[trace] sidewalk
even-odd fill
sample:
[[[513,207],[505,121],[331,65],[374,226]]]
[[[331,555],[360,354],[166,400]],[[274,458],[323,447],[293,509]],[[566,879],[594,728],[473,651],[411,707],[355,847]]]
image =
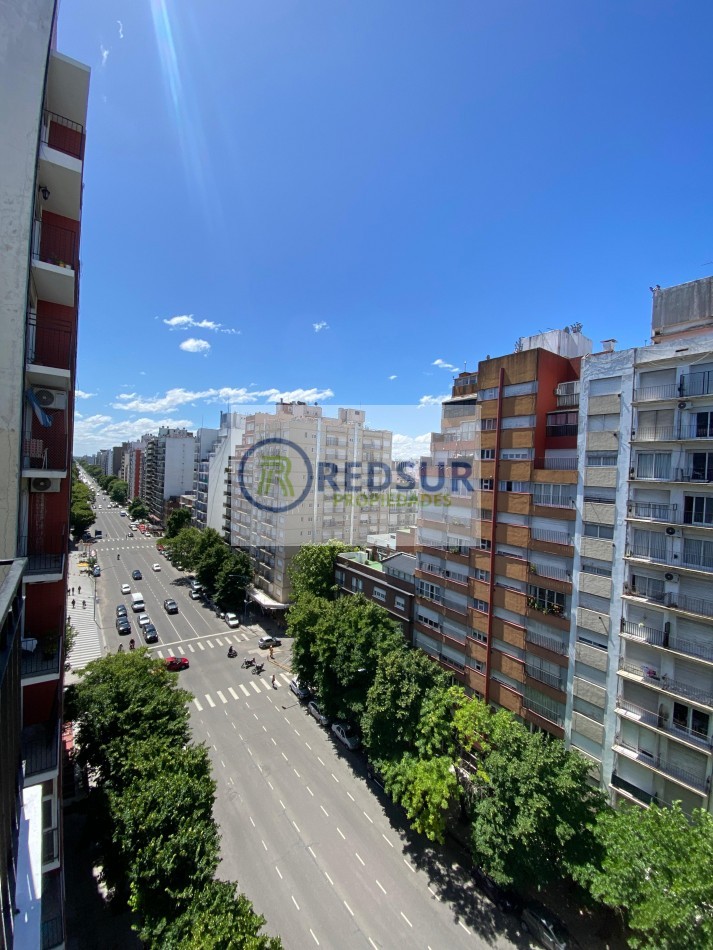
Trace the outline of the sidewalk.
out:
[[[97,579],[85,573],[80,574],[78,566],[81,553],[71,550],[69,557],[67,608],[68,619],[77,634],[69,659],[71,669],[65,678],[65,683],[70,684],[75,681],[72,675],[73,671],[82,670],[90,661],[102,656],[104,652],[102,639],[97,621],[96,584],[101,582],[101,578]],[[82,602],[86,602],[86,607],[82,607]],[[76,601],[73,608],[72,600]]]

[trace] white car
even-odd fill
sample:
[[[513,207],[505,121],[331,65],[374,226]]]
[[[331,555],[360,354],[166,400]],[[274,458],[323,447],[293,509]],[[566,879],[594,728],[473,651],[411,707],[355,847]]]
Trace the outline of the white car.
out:
[[[290,682],[289,686],[291,691],[302,701],[310,697],[310,691],[305,687],[300,684],[299,679],[295,677]]]
[[[224,618],[229,627],[234,628],[238,627],[240,622],[237,614],[233,613],[226,613]]]
[[[148,626],[151,622],[149,615],[144,613],[139,615],[138,619],[138,623],[140,627]]]
[[[347,722],[337,722],[332,725],[332,731],[339,740],[350,750],[354,750],[359,747],[360,741],[354,729]]]
[[[124,594],[128,594],[131,592],[131,588],[129,584],[126,583],[121,585],[121,593]]]
[[[161,565],[158,563],[154,563],[152,566],[152,570],[155,572],[160,572],[161,570]]]

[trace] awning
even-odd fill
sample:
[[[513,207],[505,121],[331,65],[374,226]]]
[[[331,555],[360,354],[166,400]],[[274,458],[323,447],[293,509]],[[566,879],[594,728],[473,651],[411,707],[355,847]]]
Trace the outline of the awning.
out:
[[[247,598],[254,602],[265,609],[276,610],[287,610],[290,605],[286,603],[281,603],[269,596],[266,592],[256,589],[247,590]]]

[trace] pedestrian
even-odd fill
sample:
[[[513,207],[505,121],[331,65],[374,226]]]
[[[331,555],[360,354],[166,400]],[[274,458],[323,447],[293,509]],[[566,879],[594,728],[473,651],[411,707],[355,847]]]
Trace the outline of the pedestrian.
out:
[[[71,605],[74,610],[75,606],[75,602],[76,603],[75,599],[72,599],[71,604]]]
[[[82,604],[83,609],[86,609],[86,601],[84,600],[83,599]]]
[[[68,585],[67,591],[68,597],[70,594],[70,588]]]
[[[273,659],[274,651],[274,647],[272,646],[270,646],[269,651],[269,657],[271,661]]]
[[[77,593],[80,594],[81,594],[81,586],[78,586],[77,589]]]
[[[272,688],[275,689],[277,688],[276,681],[276,677],[274,673],[273,672],[271,681],[272,685]]]
[[[75,591],[74,587],[72,587],[71,592],[73,596],[75,592]]]

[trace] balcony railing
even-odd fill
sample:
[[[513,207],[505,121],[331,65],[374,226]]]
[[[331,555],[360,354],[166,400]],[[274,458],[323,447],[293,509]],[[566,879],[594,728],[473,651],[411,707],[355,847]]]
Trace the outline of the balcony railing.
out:
[[[708,426],[687,425],[672,427],[647,427],[638,429],[633,435],[634,441],[674,441],[704,439],[713,440],[713,433]]]
[[[622,660],[619,664],[619,670],[638,677],[646,684],[667,693],[684,697],[702,705],[709,706],[713,705],[713,691],[700,689],[682,681],[672,679],[665,674],[661,674],[657,669],[651,666],[641,666]]]
[[[705,790],[706,783],[704,774],[695,772],[673,763],[659,755],[650,755],[618,737],[615,741],[616,745],[633,753],[637,761],[653,768],[683,782],[688,785],[701,791]]]
[[[571,573],[564,568],[533,562],[530,562],[529,567],[530,573],[534,575],[558,580],[564,582],[571,582]]]
[[[713,393],[713,373],[709,371],[685,374],[681,376],[680,385],[677,395],[680,397],[690,397],[704,395],[708,395]]]
[[[636,388],[634,395],[634,401],[637,402],[659,400],[665,400],[679,397],[679,388],[675,383],[648,387]]]
[[[23,469],[30,470],[66,471],[68,467],[68,438],[66,430],[66,412],[62,410],[48,410],[48,414],[52,420],[52,425],[48,428],[43,428],[35,418],[32,423],[33,437],[23,441]]]
[[[568,644],[554,638],[528,630],[526,630],[525,638],[526,642],[551,651],[559,655],[565,656],[569,653]]]
[[[42,863],[46,864],[54,862],[59,859],[59,829],[55,828],[43,831],[42,839]]]
[[[58,766],[59,738],[59,721],[47,723],[42,723],[24,728],[22,732],[22,754],[25,764],[25,776],[29,777],[46,772],[55,770]]]
[[[680,523],[681,519],[676,505],[648,503],[634,503],[629,506],[629,512],[632,517],[642,519],[668,523]]]
[[[664,602],[665,606],[686,611],[695,614],[707,617],[713,617],[713,602],[696,597],[692,597],[685,594],[667,593],[664,598]]]
[[[578,456],[569,456],[567,457],[538,457],[534,459],[534,467],[537,469],[553,470],[570,471],[576,471],[578,466]]]
[[[713,557],[708,556],[701,554],[695,557],[686,551],[686,543],[684,543],[684,548],[681,560],[682,566],[694,570],[709,572],[713,572]]]
[[[63,922],[61,916],[56,916],[42,922],[42,950],[50,950],[63,944],[64,942]]]
[[[39,639],[35,648],[31,651],[23,649],[21,655],[21,676],[26,677],[59,673],[62,654],[62,637],[51,637],[44,641]]]
[[[631,545],[626,551],[625,556],[651,561],[658,563],[671,564],[672,555],[667,550],[665,546],[660,548],[652,548],[647,545]]]
[[[560,676],[526,663],[526,675],[555,689],[562,691],[564,690],[564,683]]]
[[[619,714],[628,718],[648,724],[675,737],[679,737],[698,745],[707,750],[709,749],[709,739],[705,732],[669,723],[667,715],[640,706],[622,698],[616,698],[616,709]]]
[[[531,528],[531,537],[533,540],[561,545],[573,545],[573,537],[565,533],[547,529]]]
[[[689,464],[675,470],[672,481],[713,483],[713,465],[708,465],[700,467]],[[666,480],[672,480],[668,477]]]
[[[37,324],[37,315],[31,311],[27,315],[27,363],[68,370],[72,368],[72,359],[76,346],[74,332],[66,328]]]
[[[32,258],[61,267],[76,269],[77,257],[77,233],[73,230],[46,222],[41,222],[40,228],[35,232],[35,239],[33,245]]]
[[[66,541],[52,541],[43,539],[42,544],[49,549],[49,552],[35,553],[27,548],[32,548],[33,544],[29,542],[27,537],[21,536],[18,540],[18,548],[19,556],[27,557],[28,561],[26,576],[41,574],[53,574],[62,573],[64,564],[64,549],[66,549]],[[56,553],[48,553],[54,551]]]
[[[574,424],[562,424],[546,425],[546,435],[549,437],[553,437],[576,436],[578,433],[578,426],[575,422]]]
[[[666,595],[661,584],[661,588],[656,587],[638,586],[631,584],[625,583],[623,587],[623,594],[637,597],[644,598],[658,604],[665,604]]]
[[[555,724],[561,728],[564,728],[564,717],[549,707],[534,700],[528,697],[524,697],[522,701],[524,707],[544,719]]]
[[[41,138],[42,142],[50,147],[82,160],[84,151],[84,131],[83,126],[61,115],[45,110]]]
[[[645,791],[637,786],[621,778],[614,771],[611,776],[611,786],[625,792],[642,804],[647,806],[657,802],[656,795]]]

